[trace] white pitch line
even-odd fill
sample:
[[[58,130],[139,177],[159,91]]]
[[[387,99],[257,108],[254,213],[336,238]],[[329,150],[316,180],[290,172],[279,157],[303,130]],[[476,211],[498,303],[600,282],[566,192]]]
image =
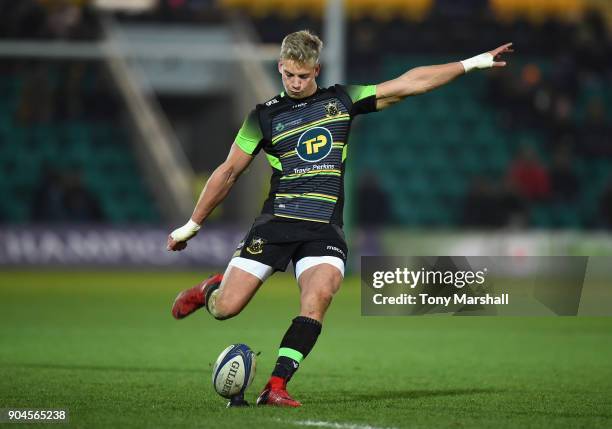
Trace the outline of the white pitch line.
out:
[[[301,426],[318,427],[328,428],[335,429],[395,429],[388,427],[379,427],[375,426],[352,423],[326,422],[328,421],[303,420],[298,421],[290,421],[290,423]]]

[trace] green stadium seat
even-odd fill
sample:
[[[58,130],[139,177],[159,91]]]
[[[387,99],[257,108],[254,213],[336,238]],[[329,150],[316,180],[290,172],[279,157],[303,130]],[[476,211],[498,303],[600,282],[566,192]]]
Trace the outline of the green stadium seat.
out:
[[[2,216],[12,222],[23,222],[29,219],[30,201],[34,191],[39,184],[43,164],[67,172],[77,168],[82,171],[85,184],[101,202],[103,212],[114,222],[159,220],[159,215],[142,181],[131,148],[125,144],[126,139],[121,129],[111,122],[91,122],[87,120],[73,120],[58,124],[53,122],[22,126],[13,120],[25,77],[7,75],[0,80],[0,167],[3,180],[0,186],[0,209]],[[65,68],[52,64],[48,69],[48,77],[52,87],[57,87],[64,79]],[[97,70],[87,65],[81,89],[86,93],[95,88]],[[16,199],[17,203],[5,204]]]
[[[530,225],[531,225],[537,228],[548,228],[552,225],[552,221],[550,212],[547,207],[543,206],[533,206],[530,211]]]
[[[430,93],[423,97],[414,97],[376,117],[376,122],[363,122],[362,132],[382,145],[383,151],[359,151],[354,154],[358,161],[366,157],[361,163],[381,172],[381,181],[388,190],[403,189],[401,196],[393,200],[393,212],[397,222],[404,225],[451,226],[460,219],[459,208],[466,194],[468,182],[475,174],[499,178],[503,176],[512,157],[522,141],[540,148],[544,138],[535,133],[519,131],[508,137],[498,129],[494,110],[483,108],[482,101],[488,80],[484,75],[473,74],[463,79],[461,84],[450,85]],[[390,55],[383,59],[382,79],[397,76],[412,67],[448,61],[448,57],[426,56],[415,56],[408,58],[395,55]],[[548,222],[547,213],[535,210],[533,216],[540,222]],[[570,214],[565,214],[564,223],[574,222]]]

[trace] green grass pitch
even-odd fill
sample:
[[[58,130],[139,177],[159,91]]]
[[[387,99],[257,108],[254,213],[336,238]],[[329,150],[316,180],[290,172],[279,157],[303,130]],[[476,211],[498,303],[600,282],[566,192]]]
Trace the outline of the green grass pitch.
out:
[[[69,408],[71,427],[211,428],[284,428],[315,427],[345,429],[384,428],[487,428],[612,427],[612,318],[360,317],[358,278],[348,279],[332,305],[319,341],[290,384],[289,391],[305,405],[299,409],[257,408],[225,409],[225,401],[213,391],[210,380],[212,363],[225,346],[242,341],[261,353],[254,385],[247,391],[247,400],[253,402],[272,369],[279,341],[298,310],[298,291],[290,275],[276,275],[265,284],[244,312],[234,319],[219,323],[202,311],[180,322],[170,318],[170,306],[177,292],[199,281],[205,274],[116,272],[36,273],[0,272],[0,407]]]

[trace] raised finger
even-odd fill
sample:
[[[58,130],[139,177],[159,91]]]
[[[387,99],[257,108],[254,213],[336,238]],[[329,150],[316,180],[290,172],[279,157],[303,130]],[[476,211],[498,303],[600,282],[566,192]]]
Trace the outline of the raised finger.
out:
[[[511,48],[512,44],[513,43],[510,43],[503,45],[495,49],[493,52],[499,54],[497,53],[506,52],[511,52],[514,50]]]

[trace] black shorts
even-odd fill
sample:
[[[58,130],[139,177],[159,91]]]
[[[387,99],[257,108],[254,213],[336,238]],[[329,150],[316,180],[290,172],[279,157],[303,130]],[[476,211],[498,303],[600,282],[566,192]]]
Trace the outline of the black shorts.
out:
[[[253,260],[272,267],[276,271],[285,271],[290,261],[295,265],[299,260],[305,257],[328,256],[338,257],[346,264],[348,250],[342,229],[337,225],[309,221],[293,220],[287,220],[266,214],[258,217],[243,240],[239,244],[233,256]]]

